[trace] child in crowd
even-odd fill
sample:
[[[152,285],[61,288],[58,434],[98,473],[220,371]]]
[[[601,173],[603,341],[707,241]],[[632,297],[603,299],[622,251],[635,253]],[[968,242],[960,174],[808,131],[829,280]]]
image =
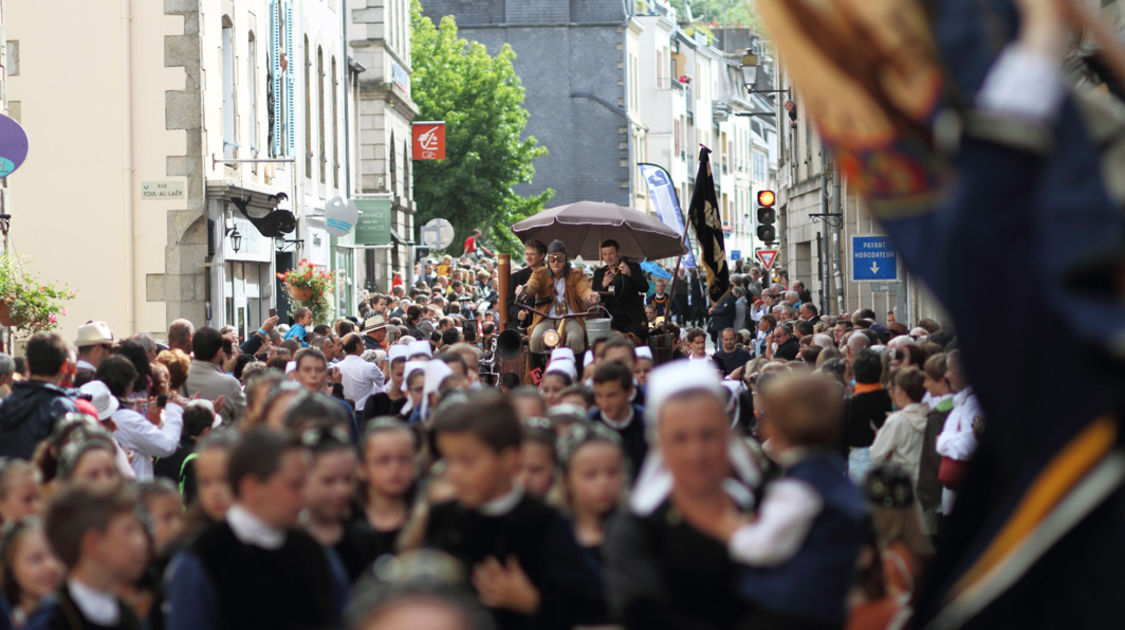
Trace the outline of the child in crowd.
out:
[[[414,433],[401,420],[391,417],[374,419],[367,427],[362,442],[362,460],[359,472],[360,486],[361,516],[379,539],[376,556],[395,552],[400,534],[411,518],[414,501],[414,494],[418,471],[416,460],[418,456],[418,442]]]
[[[263,414],[265,403],[270,393],[281,383],[285,381],[284,375],[277,371],[271,369],[263,373],[252,377],[247,380],[244,390],[247,406],[246,414],[242,423],[248,428],[263,421]]]
[[[68,628],[74,630],[134,629],[142,627],[135,613],[114,593],[119,584],[134,580],[143,570],[148,560],[148,542],[143,525],[137,515],[137,500],[134,492],[120,484],[80,484],[63,487],[50,499],[45,516],[45,532],[51,547],[67,569],[67,578],[57,597],[28,623],[27,628],[43,629]]]
[[[559,393],[574,383],[572,373],[574,369],[573,362],[559,360],[552,363],[547,372],[543,376],[539,384],[539,392],[543,399],[544,403],[548,408],[559,403]]]
[[[408,361],[404,366],[406,375],[405,379],[408,397],[407,401],[401,409],[399,414],[408,422],[417,422],[421,417],[421,408],[425,392],[426,380],[426,371],[423,362]]]
[[[183,412],[183,428],[179,446],[171,456],[157,458],[153,466],[154,475],[172,481],[183,495],[185,503],[194,499],[196,490],[193,478],[189,479],[186,473],[188,459],[195,450],[199,441],[210,432],[217,418],[210,400],[195,400],[187,404]]]
[[[0,458],[0,523],[5,523],[29,516],[39,515],[42,505],[42,497],[40,489],[40,476],[38,470],[27,461],[16,458]]]
[[[176,487],[165,478],[141,483],[138,489],[139,501],[150,526],[154,550],[158,556],[162,555],[170,543],[181,536],[185,529],[185,521],[181,496]]]
[[[888,595],[906,605],[911,602],[916,591],[922,566],[932,558],[934,550],[927,536],[923,533],[913,490],[914,482],[906,471],[893,464],[876,466],[868,474],[863,489],[867,499],[876,533]]]
[[[523,431],[520,452],[521,465],[518,478],[524,489],[531,496],[544,501],[555,482],[557,465],[556,448],[557,433],[549,420],[541,417],[532,417],[521,422]]]
[[[757,606],[741,628],[840,627],[846,619],[846,603],[864,533],[866,510],[862,495],[846,475],[846,463],[832,447],[836,443],[842,404],[842,389],[836,382],[817,375],[790,373],[766,382],[760,398],[766,418],[764,429],[772,444],[772,453],[783,469],[780,477],[765,486],[755,521],[740,524],[740,514],[715,522],[714,529],[727,542],[735,560],[742,564],[741,592]]]
[[[308,327],[312,326],[313,320],[312,311],[307,307],[299,307],[293,311],[293,318],[294,322],[287,332],[283,336],[283,341],[294,340],[299,342],[302,347],[308,347],[306,340],[308,333]]]
[[[184,500],[188,507],[187,516],[188,530],[193,536],[210,524],[222,521],[233,500],[232,492],[227,474],[230,453],[237,441],[237,434],[226,430],[210,434],[201,440],[191,459],[187,460],[186,477],[196,489],[195,496],[189,500],[185,495]]]
[[[455,489],[456,501],[433,505],[424,527],[424,545],[450,553],[465,564],[481,602],[492,611],[500,630],[520,628],[569,628],[578,624],[596,622],[605,615],[600,579],[585,561],[568,524],[555,510],[527,495],[516,481],[520,462],[521,430],[515,410],[503,398],[485,391],[445,406],[434,420],[438,448],[447,465],[446,477]]]
[[[79,481],[97,485],[114,485],[120,482],[122,478],[116,463],[114,446],[110,438],[94,436],[88,439],[68,444],[61,452],[58,468],[58,479],[63,482]]]
[[[589,425],[588,412],[586,407],[572,404],[562,403],[551,408],[548,412],[547,418],[555,429],[557,434],[561,435],[567,431],[571,426],[578,425]]]
[[[388,375],[385,391],[377,391],[372,394],[364,408],[361,415],[364,422],[376,417],[399,414],[408,399],[407,387],[404,382],[407,358],[404,354],[405,350],[396,350],[396,348],[405,348],[399,344],[391,347]]]
[[[231,451],[228,464],[228,476],[235,500],[224,520],[210,525],[193,541],[189,549],[176,556],[169,570],[167,627],[171,630],[226,628],[333,627],[339,622],[348,582],[339,566],[316,540],[295,526],[304,507],[304,490],[307,471],[306,455],[298,441],[259,427],[245,433]]]
[[[589,417],[591,421],[599,422],[618,433],[627,459],[628,471],[631,478],[635,479],[638,471],[646,456],[648,449],[643,418],[644,412],[641,407],[631,402],[634,394],[634,384],[632,370],[617,361],[606,361],[597,368],[594,377],[594,390],[597,408],[590,411]]]
[[[521,421],[534,417],[544,417],[547,412],[547,407],[540,392],[536,388],[529,386],[522,386],[515,389],[508,395],[508,399],[516,411],[518,416]]]
[[[355,582],[371,564],[379,552],[378,538],[373,531],[362,522],[350,519],[350,504],[357,486],[358,459],[348,433],[342,426],[330,426],[308,429],[301,436],[301,441],[309,455],[309,466],[305,485],[306,509],[303,524],[305,530],[326,548],[333,549],[348,575],[350,582]]]
[[[647,386],[647,377],[654,367],[654,360],[651,348],[648,346],[639,346],[635,348],[636,358],[633,368],[634,381],[641,387]]]
[[[355,493],[359,463],[348,432],[341,426],[322,426],[306,430],[300,439],[309,455],[308,474],[305,481],[305,498],[306,504],[304,529],[325,547],[334,550],[352,582],[358,579],[375,558],[378,552],[376,534],[361,521],[353,521],[350,516],[352,497]]]
[[[599,423],[571,426],[559,439],[560,479],[556,487],[555,498],[560,508],[570,515],[574,525],[575,536],[580,546],[589,551],[600,565],[604,564],[603,547],[608,519],[621,504],[628,481],[625,470],[625,459],[618,434]]]
[[[14,627],[22,627],[39,609],[44,600],[58,588],[64,575],[64,567],[55,556],[49,545],[40,520],[34,516],[6,520],[0,535],[0,570],[3,576],[3,591],[7,603],[11,608],[11,622]]]
[[[595,406],[596,402],[592,389],[581,383],[577,383],[561,391],[559,395],[559,405],[569,404],[587,410]],[[592,370],[590,378],[592,383]]]

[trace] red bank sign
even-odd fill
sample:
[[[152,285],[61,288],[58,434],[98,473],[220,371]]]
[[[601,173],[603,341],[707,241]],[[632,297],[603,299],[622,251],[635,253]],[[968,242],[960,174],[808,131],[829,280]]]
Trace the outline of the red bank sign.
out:
[[[413,132],[413,160],[440,160],[446,158],[445,143],[445,121],[428,121],[426,122],[416,122],[412,124]]]

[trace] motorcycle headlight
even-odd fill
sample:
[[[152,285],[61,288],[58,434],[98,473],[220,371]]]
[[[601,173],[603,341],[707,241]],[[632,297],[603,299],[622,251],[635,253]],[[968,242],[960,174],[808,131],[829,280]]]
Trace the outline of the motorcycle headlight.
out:
[[[547,347],[552,348],[556,347],[559,343],[560,339],[559,333],[555,330],[547,330],[544,334],[543,338],[543,342]]]

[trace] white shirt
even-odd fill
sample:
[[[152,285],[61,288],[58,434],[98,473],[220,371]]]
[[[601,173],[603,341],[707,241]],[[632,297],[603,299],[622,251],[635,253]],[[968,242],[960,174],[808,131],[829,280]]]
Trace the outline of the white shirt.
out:
[[[509,492],[480,506],[478,510],[481,514],[488,516],[502,516],[507,514],[513,510],[525,494],[522,486],[517,481]]]
[[[67,588],[74,602],[86,619],[94,623],[105,626],[111,626],[117,624],[120,619],[119,603],[113,593],[100,591],[86,585],[76,579],[67,579]]]
[[[962,461],[969,459],[978,445],[972,429],[972,423],[975,417],[984,415],[971,387],[967,387],[954,395],[954,406],[947,417],[941,433],[937,438],[936,447],[938,454]]]
[[[235,536],[244,544],[251,545],[271,550],[280,548],[285,542],[285,532],[271,526],[236,502],[228,511],[226,515],[227,522]]]
[[[633,420],[635,415],[635,409],[632,404],[629,404],[629,414],[622,420],[613,420],[606,416],[604,412],[600,412],[600,416],[603,422],[609,427],[618,431],[621,431],[627,428]],[[636,393],[636,388],[634,388],[634,398]]]
[[[1033,122],[1045,122],[1055,116],[1066,94],[1061,77],[1061,68],[1058,60],[1015,43],[1007,47],[992,66],[977,96],[977,107],[999,114],[1011,116]]]
[[[567,274],[564,273],[564,275],[554,281],[556,296],[552,302],[548,312],[549,315],[556,316],[569,313],[569,307],[567,307],[567,313],[556,313],[556,303],[561,300],[565,303],[565,296],[566,280]]]
[[[92,372],[96,372],[96,367],[87,361],[82,359],[78,359],[76,363],[76,370],[88,370]]]
[[[375,363],[366,361],[358,355],[347,355],[337,366],[341,374],[341,383],[345,397],[355,401],[356,410],[363,411],[368,398],[377,391],[381,391],[384,383],[384,374]]]
[[[758,512],[758,519],[738,529],[728,543],[729,552],[736,561],[754,566],[767,567],[777,566],[790,559],[800,548],[809,531],[814,520],[823,508],[823,502],[818,493],[807,483],[794,479],[782,478],[767,485]]]
[[[153,467],[152,458],[172,455],[178,448],[181,435],[183,419],[183,408],[174,403],[168,403],[164,410],[164,419],[161,426],[154,425],[145,417],[132,409],[121,408],[111,416],[117,427],[113,435],[123,449],[134,451],[132,466],[138,481],[153,480]]]

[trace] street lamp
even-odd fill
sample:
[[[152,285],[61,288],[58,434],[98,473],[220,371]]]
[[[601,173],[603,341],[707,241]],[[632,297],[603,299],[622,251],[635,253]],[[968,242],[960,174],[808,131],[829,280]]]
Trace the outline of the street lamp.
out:
[[[240,251],[242,240],[242,236],[235,225],[226,231],[230,239],[232,249],[236,254]]]
[[[757,73],[759,62],[758,57],[750,49],[746,49],[742,57],[741,64],[741,69],[745,84],[748,88],[756,83]]]

